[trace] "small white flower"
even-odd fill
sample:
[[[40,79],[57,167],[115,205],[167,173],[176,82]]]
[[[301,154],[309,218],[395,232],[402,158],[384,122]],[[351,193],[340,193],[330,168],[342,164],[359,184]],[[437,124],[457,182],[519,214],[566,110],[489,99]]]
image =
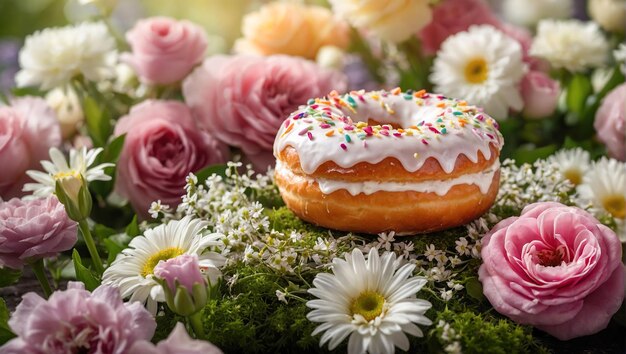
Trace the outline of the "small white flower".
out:
[[[56,181],[68,177],[73,177],[78,178],[80,174],[87,183],[98,180],[101,181],[108,181],[112,178],[104,173],[104,168],[115,166],[111,163],[104,163],[93,167],[89,167],[95,162],[96,157],[102,152],[102,148],[93,149],[89,151],[84,147],[79,150],[74,149],[70,150],[69,159],[69,164],[60,150],[56,148],[51,148],[49,152],[51,161],[40,161],[46,173],[40,171],[30,170],[25,173],[38,183],[28,183],[24,185],[23,191],[32,191],[33,196],[38,197],[45,197],[54,194]]]
[[[386,251],[390,251],[392,245],[395,240],[395,233],[396,232],[392,231],[387,233],[385,232],[378,234],[378,246],[385,249]]]
[[[111,77],[114,71],[117,56],[115,40],[110,34],[105,24],[98,21],[98,23],[85,23],[59,28],[48,28],[27,37],[24,47],[20,50],[19,59],[21,70],[17,73],[16,80],[17,86],[39,86],[42,90],[46,90],[65,85],[73,78],[81,74],[90,81],[99,81]]]
[[[454,247],[459,254],[460,255],[469,255],[471,251],[470,250],[468,246],[468,242],[466,238],[462,237],[455,241],[456,246]]]
[[[429,244],[431,245],[427,246],[425,253],[424,251],[424,256],[427,257],[428,260],[431,261],[441,252],[435,248],[434,244]]]
[[[447,290],[443,289],[441,290],[440,291],[440,295],[443,300],[447,302],[448,301],[452,298],[452,290]]]
[[[276,293],[275,293],[279,301],[286,303],[288,303],[287,302],[285,295],[287,294],[279,290],[276,290]]]
[[[307,291],[318,298],[307,302],[307,306],[313,309],[307,316],[310,321],[323,323],[314,330],[313,335],[325,332],[321,337],[320,346],[329,341],[329,349],[333,350],[346,338],[350,336],[348,343],[348,353],[353,354],[366,352],[393,353],[396,346],[405,351],[409,349],[409,341],[405,333],[420,337],[424,334],[416,324],[431,326],[432,322],[423,315],[432,305],[427,301],[416,298],[416,294],[426,283],[425,278],[411,277],[415,265],[406,264],[398,269],[395,253],[386,252],[380,258],[377,251],[372,248],[366,261],[362,252],[356,248],[351,254],[346,254],[345,260],[338,257],[333,260],[333,274],[323,273],[318,274],[313,282],[314,287]]]
[[[522,49],[519,43],[490,25],[471,26],[468,31],[460,32],[447,38],[443,43],[435,59],[430,79],[435,85],[435,90],[449,97],[460,98],[478,106],[482,106],[487,113],[497,118],[506,118],[510,107],[515,110],[522,110],[523,102],[518,86],[525,72],[525,66],[522,60]]]
[[[502,13],[507,21],[520,26],[535,27],[540,20],[548,18],[569,18],[573,11],[573,0],[504,0],[502,7]]]
[[[199,219],[193,219],[188,216],[180,220],[174,220],[145,231],[143,235],[132,239],[128,248],[121,252],[103,275],[102,283],[118,287],[123,298],[130,297],[130,301],[139,301],[146,304],[147,309],[155,315],[157,308],[157,303],[165,301],[165,295],[162,287],[155,279],[153,273],[154,267],[160,262],[183,254],[198,255],[200,268],[204,269],[211,284],[215,284],[221,275],[219,268],[224,264],[226,258],[214,252],[204,252],[207,247],[220,245],[219,239],[223,236],[218,234],[203,235],[208,223]]]
[[[578,147],[578,148],[566,150],[560,150],[548,158],[548,162],[555,164],[563,176],[569,180],[573,185],[578,185],[582,182],[583,176],[590,166],[590,156],[588,152]]]
[[[449,354],[461,354],[462,352],[462,347],[459,341],[456,341],[448,345],[444,348],[444,351]]]
[[[583,199],[591,201],[593,205],[604,210],[617,219],[626,219],[626,164],[613,159],[608,159],[605,157],[594,163],[590,171],[586,173],[583,179],[583,184],[578,186],[578,192]]]
[[[573,20],[544,20],[539,23],[537,30],[537,34],[533,41],[530,51],[530,55],[545,59],[555,68],[564,68],[572,72],[581,72],[588,68],[592,68],[602,66],[605,62],[609,53],[609,45],[607,40],[597,24],[593,22],[584,22]]]
[[[626,43],[621,43],[618,47],[613,53],[615,59],[617,63],[621,64],[620,68],[623,74],[626,75]]]
[[[462,263],[462,261],[459,257],[455,255],[455,256],[449,258],[450,265],[454,268]]]
[[[436,255],[434,259],[437,261],[437,265],[439,266],[443,266],[448,260],[448,257],[442,252],[440,252],[440,253]]]

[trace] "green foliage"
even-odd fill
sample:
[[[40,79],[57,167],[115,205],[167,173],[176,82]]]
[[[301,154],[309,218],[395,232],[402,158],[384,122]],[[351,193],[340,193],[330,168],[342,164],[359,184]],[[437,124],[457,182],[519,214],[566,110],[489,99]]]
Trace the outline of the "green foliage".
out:
[[[88,96],[84,98],[83,106],[85,117],[85,122],[86,122],[89,134],[96,147],[104,147],[112,131],[111,118],[107,110],[101,108],[97,101],[93,98]]]
[[[226,170],[228,169],[227,165],[223,164],[219,164],[213,165],[208,166],[197,172],[195,174],[198,179],[198,185],[202,185],[211,175],[216,174],[223,177],[226,177]]]
[[[15,270],[8,268],[4,267],[6,268],[0,268],[0,288],[12,285],[13,284],[19,280],[22,274],[23,273],[19,270]]]
[[[0,298],[0,347],[5,343],[16,336],[11,330],[8,325],[8,321],[10,316],[10,312],[7,307],[6,303],[4,299]]]
[[[82,263],[81,257],[76,249],[73,250],[72,257],[74,266],[76,274],[76,279],[84,283],[87,290],[91,291],[98,287],[101,282],[98,276],[93,272],[84,266]]]

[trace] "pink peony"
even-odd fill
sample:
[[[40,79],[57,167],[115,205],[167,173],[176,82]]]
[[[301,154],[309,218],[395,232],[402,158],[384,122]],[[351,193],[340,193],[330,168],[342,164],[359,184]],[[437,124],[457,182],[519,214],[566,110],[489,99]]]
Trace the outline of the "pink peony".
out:
[[[134,344],[129,353],[156,354],[220,354],[223,352],[211,343],[204,341],[192,339],[188,334],[183,324],[178,322],[173,330],[170,334],[167,339],[160,341],[156,346],[148,341],[139,341]]]
[[[0,202],[0,268],[5,267],[19,269],[27,262],[47,257],[55,256],[57,253],[68,250],[73,247],[77,239],[77,226],[75,222],[69,219],[64,207],[53,195],[43,199],[37,199],[26,201],[15,198],[5,202]]]
[[[151,84],[171,84],[181,80],[198,64],[203,60],[207,47],[207,38],[203,29],[197,25],[185,20],[178,21],[167,17],[155,17],[141,20],[127,33],[126,37],[132,49],[132,54],[127,53],[121,58],[133,68],[142,81]]]
[[[43,99],[33,97],[17,98],[11,102],[11,106],[0,107],[0,166],[2,166],[2,173],[0,173],[0,197],[6,199],[23,196],[22,185],[31,180],[25,175],[26,170],[40,168],[39,160],[47,160],[49,148],[61,145],[61,134],[60,127],[54,112]]]
[[[439,49],[442,43],[450,36],[459,32],[467,30],[472,25],[488,24],[498,28],[500,23],[491,10],[488,4],[483,0],[445,0],[434,7],[432,21],[418,33],[418,37],[421,39],[424,52],[430,55],[435,54]]]
[[[604,98],[600,107],[596,113],[594,125],[599,140],[606,145],[609,155],[614,158],[622,161],[626,161],[626,83],[624,83],[614,89]]]
[[[312,62],[299,58],[279,55],[267,57],[218,55],[209,58],[183,82],[183,93],[186,101],[192,109],[202,126],[223,142],[241,148],[258,169],[266,169],[269,165],[273,165],[272,148],[276,133],[280,125],[288,115],[311,98],[324,96],[333,90],[344,91],[346,87],[346,79],[344,75],[334,71],[322,69]]]
[[[185,254],[164,261],[160,261],[154,268],[154,275],[159,278],[164,279],[173,294],[176,293],[176,281],[190,292],[191,292],[195,283],[206,284],[207,282],[205,276],[201,273],[197,255],[189,255]]]
[[[115,129],[115,135],[126,134],[125,143],[118,162],[116,186],[119,193],[129,199],[136,212],[147,219],[149,205],[154,201],[159,200],[174,207],[179,204],[184,190],[186,176],[191,172],[195,172],[209,165],[223,163],[227,160],[228,152],[226,147],[214,139],[208,134],[198,129],[187,106],[177,101],[164,101],[148,100],[131,108],[130,113],[119,120]]]
[[[619,308],[624,298],[626,269],[621,262],[621,244],[615,233],[584,210],[552,202],[529,204],[519,217],[511,217],[500,222],[484,237],[481,252],[483,263],[478,271],[485,295],[497,311],[517,322],[532,325],[560,339],[565,340],[598,332],[606,327],[611,317]]]
[[[11,329],[19,336],[0,348],[0,354],[37,353],[56,354],[77,353],[120,354],[133,352],[128,350],[139,340],[150,340],[156,328],[156,322],[148,311],[138,302],[124,303],[117,289],[106,285],[100,286],[91,293],[85,290],[84,285],[78,282],[69,282],[67,290],[54,292],[47,301],[33,292],[25,294],[9,322]]]
[[[523,78],[521,84],[521,92],[524,103],[523,115],[527,118],[536,119],[548,117],[553,114],[557,106],[560,93],[561,92],[559,82],[551,79],[548,75],[540,71],[529,71]]]

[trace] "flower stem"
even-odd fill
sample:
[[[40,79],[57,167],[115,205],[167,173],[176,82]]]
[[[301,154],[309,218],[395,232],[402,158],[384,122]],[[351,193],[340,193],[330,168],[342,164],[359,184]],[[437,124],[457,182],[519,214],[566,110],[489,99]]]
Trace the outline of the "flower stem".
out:
[[[47,298],[52,294],[52,290],[44,269],[44,262],[42,258],[37,260],[30,263],[34,273],[38,280],[41,286],[45,296]]]
[[[80,229],[92,259],[92,262],[98,274],[103,274],[104,270],[103,264],[97,250],[86,220],[80,220],[79,223],[79,227]]]
[[[187,319],[193,330],[195,334],[197,339],[206,339],[203,326],[201,312],[203,311],[199,311],[187,317]]]

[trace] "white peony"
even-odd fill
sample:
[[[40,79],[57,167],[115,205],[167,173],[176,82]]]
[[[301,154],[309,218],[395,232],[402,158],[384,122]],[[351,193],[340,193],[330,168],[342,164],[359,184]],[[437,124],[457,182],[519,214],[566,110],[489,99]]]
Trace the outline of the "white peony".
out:
[[[588,13],[593,20],[600,24],[601,27],[608,31],[625,33],[626,29],[626,0],[589,0],[588,5]]]
[[[115,39],[109,34],[106,24],[99,22],[97,23],[84,23],[73,26],[45,29],[27,37],[24,47],[20,50],[19,59],[21,70],[17,73],[16,80],[18,86],[38,86],[42,89],[46,90],[66,85],[72,78],[82,74],[87,80],[98,81],[111,77],[117,56]]]
[[[578,72],[583,71],[588,68],[598,67],[604,65],[609,53],[609,45],[605,37],[597,24],[593,22],[583,22],[576,20],[544,20],[539,23],[536,36],[533,41],[530,51],[530,55],[545,59],[555,68],[564,68],[572,72]]]
[[[503,15],[507,21],[520,26],[534,27],[543,19],[560,19],[569,18],[573,11],[573,0],[505,0],[502,5],[502,11]]]
[[[372,32],[382,39],[388,41],[396,43],[401,42],[409,38],[428,24],[432,18],[432,11],[429,4],[430,0],[329,0],[334,13],[345,19],[356,28]]]
[[[458,33],[447,38],[443,43],[435,59],[430,78],[435,87],[435,91],[454,98],[466,100],[471,104],[483,107],[488,114],[500,119],[506,118],[509,108],[520,111],[524,105],[518,86],[525,72],[525,66],[522,60],[522,50],[520,44],[490,25],[472,26],[468,31]]]

